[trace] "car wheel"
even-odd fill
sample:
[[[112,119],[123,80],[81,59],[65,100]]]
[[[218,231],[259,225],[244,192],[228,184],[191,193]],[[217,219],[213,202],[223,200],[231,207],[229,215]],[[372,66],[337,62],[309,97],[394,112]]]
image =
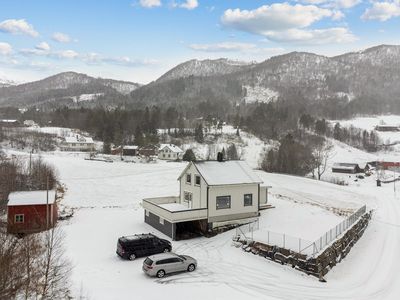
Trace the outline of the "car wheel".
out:
[[[169,248],[164,248],[163,252],[165,253],[170,252]]]
[[[156,275],[157,275],[158,278],[161,278],[165,276],[165,271],[163,270],[159,270]]]
[[[190,264],[187,269],[189,271],[187,272],[191,272],[194,271],[196,267],[195,266],[194,264]]]
[[[129,255],[129,260],[130,260],[132,261],[136,259],[136,255],[133,253]]]

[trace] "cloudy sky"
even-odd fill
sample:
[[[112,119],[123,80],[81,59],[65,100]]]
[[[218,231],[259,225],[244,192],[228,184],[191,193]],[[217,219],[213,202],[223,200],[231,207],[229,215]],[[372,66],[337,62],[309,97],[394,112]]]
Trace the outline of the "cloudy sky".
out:
[[[13,0],[2,1],[0,11],[0,72],[27,81],[38,80],[65,71],[75,71],[97,77],[120,79],[144,84],[156,79],[178,64],[193,59],[216,59],[221,57],[240,60],[261,62],[273,56],[296,51],[304,51],[329,56],[333,56],[382,44],[400,44],[400,0],[297,0],[289,1],[233,0],[79,0],[56,1],[52,0]]]

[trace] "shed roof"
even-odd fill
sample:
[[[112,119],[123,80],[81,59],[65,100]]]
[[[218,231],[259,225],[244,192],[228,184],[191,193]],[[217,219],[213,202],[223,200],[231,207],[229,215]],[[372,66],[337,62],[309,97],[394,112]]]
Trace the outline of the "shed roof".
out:
[[[208,161],[192,162],[192,163],[209,186],[227,185],[248,184],[258,184],[263,182],[256,174],[248,165],[245,161],[238,161]],[[186,168],[179,178],[180,179],[186,171]]]
[[[10,193],[9,196],[8,206],[12,206],[33,205],[45,205],[47,201],[47,191],[45,190],[42,190],[38,191],[32,191],[14,192]],[[49,190],[48,203],[50,204],[54,204],[55,200],[56,193],[55,190]]]

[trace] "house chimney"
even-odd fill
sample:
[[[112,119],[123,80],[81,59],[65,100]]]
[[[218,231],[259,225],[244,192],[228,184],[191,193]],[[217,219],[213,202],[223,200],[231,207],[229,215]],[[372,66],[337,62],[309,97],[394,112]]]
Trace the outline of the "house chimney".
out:
[[[222,162],[223,160],[223,153],[222,152],[218,152],[217,157],[217,161]]]

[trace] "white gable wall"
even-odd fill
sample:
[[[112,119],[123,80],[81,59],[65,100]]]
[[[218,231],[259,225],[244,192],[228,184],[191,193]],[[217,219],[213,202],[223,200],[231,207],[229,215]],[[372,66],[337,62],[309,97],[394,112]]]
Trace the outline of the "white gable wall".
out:
[[[185,199],[185,191],[192,193],[192,209],[207,208],[207,187],[206,183],[199,173],[195,166],[192,164],[190,164],[189,167],[181,178],[180,181],[180,203],[185,206],[189,208],[189,203]],[[191,184],[186,183],[186,175],[190,174],[191,178]],[[200,176],[200,186],[195,184],[196,175]]]

